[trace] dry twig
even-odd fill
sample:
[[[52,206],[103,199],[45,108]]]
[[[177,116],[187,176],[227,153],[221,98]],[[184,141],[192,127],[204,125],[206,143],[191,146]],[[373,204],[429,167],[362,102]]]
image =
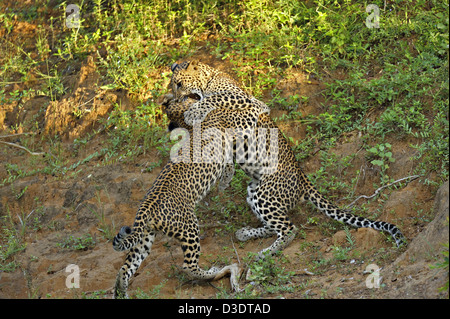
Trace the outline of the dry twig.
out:
[[[358,200],[362,198],[369,199],[375,197],[379,192],[385,188],[389,187],[396,183],[409,179],[410,179],[410,181],[414,180],[420,177],[419,175],[413,175],[411,176],[405,177],[397,180],[389,184],[383,186],[379,188],[370,196],[362,195],[356,198],[353,202],[346,206],[348,207],[345,208],[349,208],[353,206]]]
[[[36,156],[43,155],[46,153],[42,152],[33,152],[26,148],[26,147],[16,144],[8,142],[0,141],[0,144],[3,144],[14,147],[27,151],[30,154]]]

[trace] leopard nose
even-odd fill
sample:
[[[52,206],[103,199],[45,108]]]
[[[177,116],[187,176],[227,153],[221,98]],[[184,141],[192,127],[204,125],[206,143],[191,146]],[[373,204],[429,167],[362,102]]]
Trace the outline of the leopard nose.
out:
[[[178,66],[178,65],[176,62],[172,64],[171,69],[172,73]]]

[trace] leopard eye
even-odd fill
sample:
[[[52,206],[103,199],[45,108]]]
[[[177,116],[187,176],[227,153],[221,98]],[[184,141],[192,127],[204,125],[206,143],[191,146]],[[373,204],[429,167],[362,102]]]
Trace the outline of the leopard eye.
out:
[[[180,82],[179,82],[175,85],[177,85],[177,89],[180,89],[182,87],[182,83]]]

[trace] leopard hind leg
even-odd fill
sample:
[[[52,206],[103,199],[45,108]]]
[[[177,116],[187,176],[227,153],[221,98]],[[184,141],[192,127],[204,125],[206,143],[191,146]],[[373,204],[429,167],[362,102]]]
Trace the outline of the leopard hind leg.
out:
[[[246,241],[252,239],[272,237],[277,232],[267,226],[265,220],[261,216],[260,209],[258,203],[257,194],[259,187],[259,181],[254,180],[249,183],[247,190],[247,202],[253,212],[257,218],[263,225],[263,227],[256,228],[246,227],[239,229],[235,234],[236,238],[240,241]]]
[[[276,234],[277,238],[270,246],[260,251],[257,257],[259,259],[263,258],[268,254],[272,255],[288,246],[295,236],[297,229],[288,218],[286,209],[284,206],[271,203],[264,194],[272,194],[263,187],[260,187],[259,183],[253,181],[249,184],[247,201],[256,217],[262,222],[263,227],[255,228],[246,227],[239,230],[235,234],[238,240],[243,241],[251,239],[270,237]]]
[[[232,290],[239,291],[238,281],[239,273],[239,269],[237,264],[228,265],[222,268],[211,267],[209,270],[202,270],[199,266],[200,245],[198,231],[198,226],[195,233],[191,231],[190,238],[180,238],[182,249],[184,254],[183,271],[193,279],[212,281],[220,279],[229,274],[230,274],[230,281]]]

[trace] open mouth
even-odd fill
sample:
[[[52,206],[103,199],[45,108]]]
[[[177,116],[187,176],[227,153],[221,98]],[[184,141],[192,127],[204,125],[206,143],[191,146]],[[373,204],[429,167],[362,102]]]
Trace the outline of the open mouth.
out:
[[[199,94],[195,93],[191,93],[188,95],[186,95],[181,98],[181,101],[185,101],[189,98],[197,101],[201,100],[201,96]]]
[[[199,101],[201,99],[200,95],[195,93],[192,93],[188,95],[188,99],[189,98]]]

